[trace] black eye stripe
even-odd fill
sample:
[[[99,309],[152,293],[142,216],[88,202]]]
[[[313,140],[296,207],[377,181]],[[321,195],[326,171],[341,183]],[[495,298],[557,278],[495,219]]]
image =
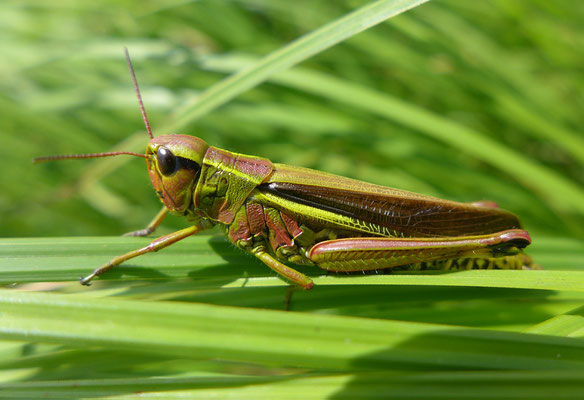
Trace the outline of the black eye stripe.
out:
[[[183,169],[196,171],[200,170],[200,165],[194,161],[183,157],[178,156],[176,157],[177,163],[177,169]]]

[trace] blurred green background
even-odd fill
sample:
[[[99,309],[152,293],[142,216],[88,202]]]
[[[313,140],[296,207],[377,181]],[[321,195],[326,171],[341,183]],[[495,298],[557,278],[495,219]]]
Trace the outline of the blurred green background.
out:
[[[385,185],[461,201],[489,199],[519,215],[532,236],[545,235],[584,238],[584,138],[580,130],[584,123],[584,71],[584,3],[567,0],[464,2],[434,1],[371,29],[312,58],[294,69],[294,75],[266,82],[196,120],[180,125],[180,133],[196,135],[218,147],[330,172]],[[30,164],[33,157],[51,154],[96,152],[117,149],[143,151],[147,140],[123,55],[123,46],[129,48],[155,135],[167,133],[166,127],[174,126],[180,108],[233,71],[367,2],[363,1],[169,1],[3,1],[0,5],[0,116],[1,158],[0,236],[114,235],[143,227],[160,208],[141,159],[127,158]],[[164,230],[185,226],[175,217],[165,220]]]

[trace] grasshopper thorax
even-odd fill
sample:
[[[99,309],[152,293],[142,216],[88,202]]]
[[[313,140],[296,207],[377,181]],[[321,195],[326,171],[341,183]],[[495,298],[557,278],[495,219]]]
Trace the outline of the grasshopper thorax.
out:
[[[146,157],[150,178],[157,194],[168,209],[175,212],[181,213],[187,210],[192,201],[192,194],[200,174],[202,162],[209,145],[197,137],[186,135],[172,134],[154,137],[149,143],[146,150]]]

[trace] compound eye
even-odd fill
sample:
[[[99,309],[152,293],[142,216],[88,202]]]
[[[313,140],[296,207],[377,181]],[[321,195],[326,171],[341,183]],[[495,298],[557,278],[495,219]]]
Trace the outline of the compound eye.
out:
[[[158,148],[157,155],[158,168],[161,173],[165,176],[171,175],[175,172],[176,166],[176,157],[171,151],[166,148],[162,146]]]

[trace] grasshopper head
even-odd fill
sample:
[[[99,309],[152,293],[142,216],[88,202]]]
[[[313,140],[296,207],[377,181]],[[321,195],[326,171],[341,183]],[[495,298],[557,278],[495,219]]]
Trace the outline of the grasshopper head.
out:
[[[147,145],[146,156],[150,178],[158,195],[167,208],[172,211],[183,212],[188,208],[192,200],[192,194],[198,180],[204,155],[209,147],[207,143],[197,137],[185,135],[174,134],[154,137]]]

